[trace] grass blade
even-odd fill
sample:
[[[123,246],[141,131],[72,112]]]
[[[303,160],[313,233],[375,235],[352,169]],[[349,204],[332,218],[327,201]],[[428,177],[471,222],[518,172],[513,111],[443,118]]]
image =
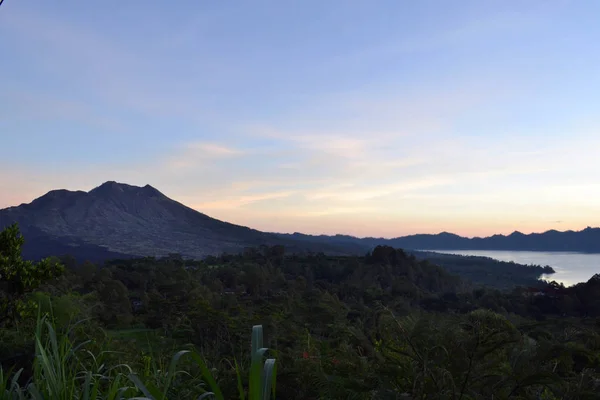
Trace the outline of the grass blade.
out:
[[[176,367],[179,360],[182,356],[191,352],[187,350],[182,350],[175,354],[172,358],[167,375],[167,380],[164,387],[162,399],[165,400],[169,389],[174,377],[176,373]]]
[[[34,383],[32,383],[28,386],[28,390],[31,396],[31,400],[44,400],[44,398],[37,388]]]
[[[237,364],[237,360],[233,360],[235,361],[235,367],[237,379],[237,386],[239,394],[240,400],[245,400],[245,391],[243,386],[242,379],[241,370],[238,363]]]
[[[250,370],[249,389],[249,400],[258,400],[262,398],[262,384],[263,362],[264,355],[268,349],[266,348],[259,348],[256,352],[252,354],[252,358]]]
[[[217,400],[224,400],[224,398],[221,390],[210,372],[210,371],[206,364],[200,355],[194,352],[195,353],[191,353],[192,358],[195,360],[201,371],[201,373],[204,379],[209,386]]]
[[[260,349],[263,348],[263,329],[262,325],[256,325],[252,328],[251,351],[252,351],[251,356],[253,357],[256,352]]]
[[[11,381],[11,390],[20,391],[21,388],[19,382],[18,384],[18,380],[23,371],[23,368],[21,368],[15,373]]]
[[[84,382],[84,387],[83,400],[89,400],[90,398],[90,390],[92,374],[89,370],[86,374]]]
[[[128,377],[143,394],[150,400],[156,400],[156,399],[142,382],[137,375],[131,373]]]
[[[275,380],[275,359],[266,359],[264,366],[263,374],[262,393],[262,400],[270,400],[271,396],[272,385]]]

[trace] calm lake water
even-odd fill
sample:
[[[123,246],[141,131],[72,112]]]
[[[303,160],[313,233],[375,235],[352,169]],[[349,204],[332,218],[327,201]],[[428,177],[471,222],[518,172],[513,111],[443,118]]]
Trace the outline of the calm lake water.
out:
[[[600,254],[596,254],[563,252],[511,251],[456,250],[430,250],[440,253],[489,257],[501,261],[512,261],[516,263],[529,265],[531,264],[545,266],[549,264],[557,273],[548,275],[542,276],[543,279],[554,280],[558,282],[562,282],[565,286],[587,281],[595,274],[600,272]]]

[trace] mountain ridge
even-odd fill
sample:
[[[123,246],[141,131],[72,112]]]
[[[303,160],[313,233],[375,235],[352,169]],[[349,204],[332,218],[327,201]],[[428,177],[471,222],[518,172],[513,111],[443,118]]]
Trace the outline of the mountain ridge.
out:
[[[308,251],[326,251],[333,254],[347,254],[347,250],[321,243],[300,243],[272,234],[214,219],[168,197],[150,185],[141,187],[109,181],[87,192],[83,191],[53,190],[29,203],[0,210],[0,229],[16,222],[27,239],[34,242],[27,247],[34,250],[37,243],[42,242],[44,249],[60,248],[62,252],[87,246],[101,257],[103,252],[109,255],[142,256],[162,256],[175,253],[191,258],[200,258],[210,255],[219,255],[225,252],[239,252],[245,248],[280,244],[299,252]],[[35,252],[38,258],[40,252]]]
[[[515,231],[507,235],[497,234],[485,237],[465,237],[449,232],[441,232],[437,234],[416,234],[391,238],[358,237],[347,235],[309,235],[296,232],[292,234],[277,233],[284,237],[293,237],[297,240],[319,240],[331,242],[361,243],[368,246],[385,245],[413,250],[502,250],[525,251],[565,251],[595,253],[600,253],[600,228],[588,227],[578,231],[571,230],[559,231],[552,229],[544,232],[525,234],[519,231]]]
[[[498,234],[486,237],[465,237],[446,231],[435,234],[416,234],[388,239],[372,237],[359,238],[349,235],[309,235],[296,232],[292,234],[265,232],[212,218],[170,198],[150,185],[138,186],[108,181],[87,192],[79,190],[74,191],[62,189],[52,190],[30,202],[0,210],[0,229],[16,221],[27,239],[25,253],[33,258],[71,252],[83,258],[98,260],[110,258],[144,256],[162,256],[175,253],[191,258],[200,258],[210,255],[219,255],[225,252],[240,252],[246,248],[264,245],[284,245],[291,252],[322,252],[334,255],[363,255],[379,244],[410,250],[501,250],[566,251],[600,253],[600,228],[587,228],[580,231],[562,231],[551,230],[541,233],[524,234],[517,230],[507,235]]]

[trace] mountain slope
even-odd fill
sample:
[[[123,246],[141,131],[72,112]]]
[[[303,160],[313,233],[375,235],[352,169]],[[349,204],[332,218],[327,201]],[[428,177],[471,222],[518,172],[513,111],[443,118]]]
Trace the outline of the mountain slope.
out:
[[[54,190],[28,204],[0,210],[0,229],[16,221],[24,234],[31,242],[29,250],[37,250],[36,259],[42,253],[48,253],[58,247],[63,254],[73,249],[98,253],[99,258],[106,258],[110,255],[160,256],[172,253],[179,253],[187,257],[199,257],[239,251],[246,247],[252,246],[282,244],[294,251],[324,251],[334,254],[344,254],[345,250],[318,243],[300,242],[217,220],[183,205],[167,197],[151,186],[138,187],[114,182],[107,182],[89,192],[61,190]],[[102,256],[102,251],[106,251],[106,257]]]

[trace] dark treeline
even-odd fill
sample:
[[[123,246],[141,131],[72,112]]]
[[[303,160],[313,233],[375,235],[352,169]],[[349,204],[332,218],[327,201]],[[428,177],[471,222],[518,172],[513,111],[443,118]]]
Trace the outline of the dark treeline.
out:
[[[48,266],[59,261],[65,267],[52,273],[54,277],[11,296],[11,287],[5,285],[1,357],[4,370],[12,366],[25,368],[20,379],[25,380],[34,373],[28,370],[35,353],[32,342],[35,319],[25,305],[38,304],[37,312],[49,312],[57,329],[85,319],[71,334],[74,342],[86,343],[86,352],[98,355],[107,366],[125,364],[142,376],[152,380],[174,353],[183,348],[194,348],[202,355],[224,389],[225,398],[238,398],[236,370],[248,370],[245,358],[250,341],[249,327],[261,323],[265,332],[265,345],[277,360],[277,398],[290,399],[597,399],[600,388],[600,275],[570,288],[543,282],[503,290],[468,281],[439,266],[396,248],[380,246],[363,257],[286,254],[284,246],[262,246],[237,255],[224,255],[199,261],[185,260],[176,255],[160,259],[151,258],[116,260],[100,265],[76,262],[70,257],[46,261]],[[203,391],[195,366],[184,364],[189,373],[178,377],[167,398],[197,398]],[[468,264],[454,264],[454,272],[469,270]]]
[[[544,284],[540,280],[540,276],[545,274],[549,275],[555,272],[550,266],[539,266],[535,265],[527,266],[512,262],[499,261],[488,257],[476,256],[466,256],[451,254],[446,254],[423,251],[410,251],[419,259],[425,259],[437,265],[441,266],[449,272],[459,276],[463,279],[471,282],[475,285],[491,287],[499,289],[511,289],[516,286],[539,287]]]

